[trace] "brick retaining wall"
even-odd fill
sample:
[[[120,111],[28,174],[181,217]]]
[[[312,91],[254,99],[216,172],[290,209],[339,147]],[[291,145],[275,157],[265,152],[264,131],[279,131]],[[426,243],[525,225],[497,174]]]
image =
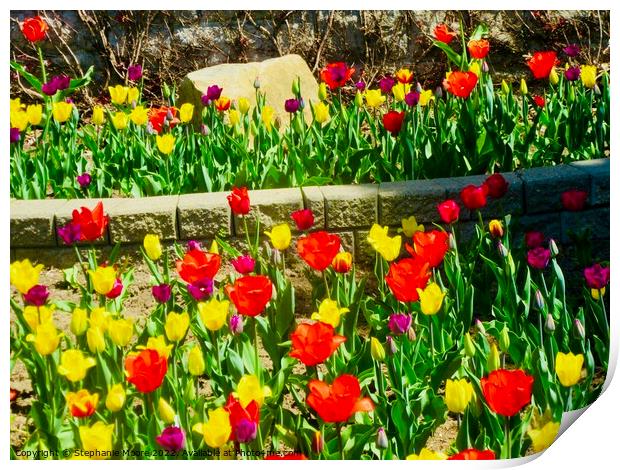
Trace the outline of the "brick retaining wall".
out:
[[[165,242],[196,240],[211,241],[215,234],[234,239],[243,235],[243,225],[238,217],[232,217],[224,192],[174,196],[163,196],[133,199],[117,198],[111,199],[11,201],[11,259],[27,257],[58,266],[64,253],[71,253],[56,236],[56,228],[66,223],[71,217],[72,210],[81,206],[93,207],[98,200],[102,200],[110,222],[104,238],[98,244],[113,245],[120,242],[128,252],[141,243],[146,233],[157,233]],[[253,211],[259,211],[263,230],[285,221],[291,224],[290,213],[299,208],[312,208],[316,219],[315,229],[322,229],[341,234],[345,248],[354,251],[358,262],[368,260],[368,248],[365,240],[369,229],[374,222],[399,228],[402,218],[415,215],[419,223],[429,224],[439,222],[436,205],[447,198],[457,199],[461,189],[468,184],[480,184],[486,176],[471,176],[375,184],[332,186],[249,191]],[[503,174],[510,184],[508,193],[501,200],[491,201],[482,213],[485,219],[513,213],[517,232],[538,229],[561,242],[569,242],[569,231],[590,227],[594,239],[609,240],[609,190],[610,170],[609,159],[598,159],[548,167],[538,168]],[[588,206],[584,211],[576,213],[562,210],[560,196],[563,191],[575,188],[586,190],[589,194]],[[476,222],[470,212],[464,209],[461,213],[462,232],[471,231]]]

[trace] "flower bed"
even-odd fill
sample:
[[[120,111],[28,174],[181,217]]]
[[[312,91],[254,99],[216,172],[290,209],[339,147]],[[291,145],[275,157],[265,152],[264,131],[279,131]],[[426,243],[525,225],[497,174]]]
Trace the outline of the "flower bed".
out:
[[[315,215],[309,207],[288,212],[265,231],[245,188],[227,194],[227,203],[243,230],[240,250],[219,237],[212,238],[209,250],[196,241],[176,245],[172,261],[156,234],[144,235],[141,252],[151,274],[151,292],[157,303],[142,326],[123,315],[123,304],[131,288],[132,266],[118,261],[118,247],[105,257],[92,245],[83,259],[77,243],[90,245],[103,236],[110,222],[103,205],[79,208],[59,229],[61,238],[73,247],[80,263],[64,273],[68,283],[81,295],[78,303],[55,302],[38,279],[41,266],[22,259],[11,264],[11,282],[18,292],[10,299],[15,321],[11,328],[12,365],[20,359],[31,378],[35,396],[30,412],[36,430],[19,453],[50,448],[53,457],[122,458],[216,458],[481,459],[512,458],[543,450],[555,440],[563,412],[584,407],[598,397],[608,367],[609,331],[605,298],[610,269],[595,252],[583,252],[583,281],[576,295],[568,293],[556,242],[539,232],[528,232],[524,239],[514,237],[511,216],[484,223],[482,211],[509,200],[510,183],[500,174],[460,188],[457,195],[435,205],[441,223],[423,228],[413,216],[402,220],[401,235],[390,235],[390,227],[373,224],[365,239],[376,253],[372,287],[368,276],[358,277],[350,252],[343,250],[341,236],[314,227]],[[296,294],[286,266],[287,254],[300,259],[312,288],[310,319],[296,319]],[[458,433],[445,454],[426,448],[430,436],[449,416],[458,419]],[[592,193],[571,188],[556,196],[558,205],[579,216]],[[472,233],[467,242],[460,234],[461,218],[472,219]],[[69,331],[58,331],[58,318],[70,315]],[[230,262],[234,270],[223,276],[222,265]],[[260,234],[268,236],[269,245],[260,245]],[[262,347],[269,359],[261,360],[258,347]],[[293,228],[301,234],[293,245]],[[208,383],[207,389],[197,387],[201,379]]]
[[[414,83],[414,72],[404,68],[374,84],[364,82],[354,69],[342,63],[329,64],[320,72],[319,96],[304,104],[298,80],[292,84],[291,97],[282,104],[289,117],[288,122],[274,122],[274,108],[265,105],[258,76],[255,97],[238,97],[234,103],[216,83],[206,90],[200,108],[188,103],[177,103],[173,90],[166,93],[164,106],[147,105],[142,96],[143,69],[138,65],[130,67],[126,82],[109,88],[111,105],[80,111],[69,95],[90,82],[92,73],[74,79],[64,76],[46,77],[43,56],[39,78],[14,61],[11,65],[44,101],[26,106],[17,99],[11,101],[11,195],[19,199],[70,198],[180,194],[229,190],[235,184],[255,189],[353,183],[383,182],[501,172],[606,156],[609,149],[609,76],[592,65],[579,65],[579,48],[567,47],[561,56],[567,68],[562,74],[556,52],[535,52],[527,63],[535,80],[543,84],[538,96],[530,94],[524,79],[517,94],[505,81],[499,88],[493,87],[486,27],[475,28],[462,50],[450,45],[458,34],[439,26],[434,32],[435,46],[443,49],[453,70],[435,91]],[[40,19],[30,19],[22,31],[40,53],[39,42],[45,39],[46,24]],[[311,107],[312,122],[304,121],[302,107]],[[461,42],[467,41],[462,31]]]

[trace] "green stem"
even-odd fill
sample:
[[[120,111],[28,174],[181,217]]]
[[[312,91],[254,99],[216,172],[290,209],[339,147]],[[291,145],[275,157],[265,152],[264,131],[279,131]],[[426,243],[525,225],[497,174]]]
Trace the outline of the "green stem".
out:
[[[505,417],[504,430],[505,428],[505,435],[506,455],[506,459],[510,459],[511,457],[511,444],[510,423],[510,419],[509,417]]]
[[[341,431],[342,425],[341,423],[336,423],[336,427],[338,436],[338,440],[340,453],[340,458],[341,460],[345,460],[344,451],[344,447],[342,439],[342,435]]]

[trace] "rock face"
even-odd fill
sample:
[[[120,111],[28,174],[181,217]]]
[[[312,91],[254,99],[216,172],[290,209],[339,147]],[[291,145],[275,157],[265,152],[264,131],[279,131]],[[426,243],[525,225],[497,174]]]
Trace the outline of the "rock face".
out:
[[[301,81],[301,93],[306,104],[304,112],[307,123],[311,121],[310,100],[317,102],[318,84],[307,64],[300,55],[292,54],[277,58],[269,59],[262,62],[223,64],[205,68],[188,74],[180,83],[178,105],[188,102],[194,104],[197,109],[202,109],[201,97],[210,85],[217,85],[223,88],[222,95],[234,100],[244,97],[250,100],[252,106],[256,106],[255,79],[259,79],[261,92],[266,94],[266,104],[274,108],[275,112],[275,119],[279,118],[281,124],[286,124],[290,121],[288,114],[284,109],[285,100],[293,97],[290,85],[299,77]]]

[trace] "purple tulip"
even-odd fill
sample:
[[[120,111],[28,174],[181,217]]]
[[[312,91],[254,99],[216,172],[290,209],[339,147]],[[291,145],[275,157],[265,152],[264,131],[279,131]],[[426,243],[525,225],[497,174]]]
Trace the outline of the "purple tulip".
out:
[[[384,94],[389,94],[396,83],[394,79],[388,76],[384,76],[381,80],[380,79],[379,86],[381,90]]]
[[[207,91],[205,95],[203,95],[201,99],[202,99],[203,105],[210,104],[210,102],[214,101],[220,98],[223,88],[220,87],[216,85],[212,85],[207,88]]]
[[[189,240],[187,244],[187,249],[188,251],[197,250],[201,250],[202,248],[201,243],[195,240]]]
[[[163,284],[152,286],[152,294],[156,301],[160,303],[166,303],[170,299],[171,295],[171,286],[168,284]]]
[[[130,65],[128,68],[128,79],[133,82],[135,82],[141,79],[142,77],[142,67],[139,63],[134,65]]]
[[[242,418],[236,425],[235,433],[238,442],[243,443],[250,442],[256,438],[257,431],[257,427],[256,423],[250,420]]]
[[[31,287],[25,295],[24,293],[24,301],[28,304],[38,307],[45,305],[50,294],[47,287],[43,285],[36,285]]]
[[[86,189],[91,183],[92,179],[90,174],[86,172],[82,174],[77,176],[77,179],[76,177],[78,183],[82,189]]]
[[[207,277],[199,280],[194,283],[187,286],[187,289],[190,294],[196,301],[200,301],[206,299],[212,294],[213,290],[213,280]]]
[[[19,142],[20,138],[20,132],[18,128],[10,128],[10,143],[15,143]]]
[[[157,443],[164,449],[169,451],[176,452],[181,451],[185,446],[185,436],[183,431],[180,427],[174,426],[169,426],[163,430],[161,434],[155,438]]]
[[[243,320],[242,316],[237,314],[233,314],[230,319],[229,323],[229,327],[232,334],[234,335],[238,335],[242,333],[244,327]]]
[[[110,299],[114,299],[118,297],[122,292],[123,288],[123,286],[122,282],[120,278],[117,278],[114,283],[112,288],[106,295],[106,297]]]
[[[386,340],[387,352],[392,355],[394,355],[397,351],[397,347],[395,342],[392,336],[388,335],[387,337],[386,335]]]
[[[80,241],[81,235],[80,230],[80,226],[71,222],[57,229],[58,236],[61,238],[66,245],[71,245],[76,242]]]
[[[569,57],[575,57],[579,55],[580,51],[580,47],[576,44],[568,44],[563,50],[564,53]]]
[[[598,263],[584,269],[584,275],[586,282],[587,286],[591,289],[595,289],[599,290],[604,288],[609,282],[610,276],[610,267],[603,267]]]
[[[568,68],[565,72],[565,76],[568,81],[575,81],[579,79],[580,75],[580,68],[577,66],[573,66]]]
[[[364,91],[366,87],[366,83],[362,80],[361,80],[355,83],[355,85],[356,89],[361,92],[362,91]]]
[[[70,79],[67,75],[53,76],[48,82],[42,85],[42,92],[49,96],[53,96],[59,91],[69,88],[70,84]]]
[[[485,61],[483,61],[481,69],[482,69],[482,72],[487,73],[489,72],[489,66],[487,62]]]
[[[412,322],[412,317],[408,314],[392,314],[389,318],[388,326],[391,332],[396,335],[401,335],[407,332],[411,326]]]
[[[294,113],[298,111],[300,107],[300,103],[298,99],[294,98],[290,99],[287,99],[284,106],[286,111],[289,113]]]
[[[543,247],[538,247],[528,251],[527,256],[527,261],[530,266],[535,269],[542,270],[546,268],[549,263],[551,255],[550,250]]]
[[[420,95],[420,93],[416,91],[411,91],[405,95],[405,100],[406,104],[412,107],[417,105],[419,101]]]
[[[244,254],[232,260],[231,263],[236,271],[240,274],[248,274],[254,271],[255,265],[255,260],[248,254]]]

